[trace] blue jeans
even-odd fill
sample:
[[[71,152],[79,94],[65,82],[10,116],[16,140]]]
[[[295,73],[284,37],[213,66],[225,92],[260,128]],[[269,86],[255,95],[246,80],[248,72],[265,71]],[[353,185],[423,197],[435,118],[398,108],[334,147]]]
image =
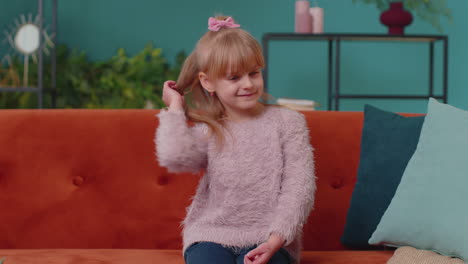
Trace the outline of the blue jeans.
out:
[[[249,252],[257,246],[248,247],[240,249],[239,251],[224,247],[219,244],[211,242],[199,242],[193,244],[185,250],[184,257],[186,264],[244,264],[244,256]],[[273,255],[268,264],[290,264],[291,262],[289,253],[284,249],[282,248]]]

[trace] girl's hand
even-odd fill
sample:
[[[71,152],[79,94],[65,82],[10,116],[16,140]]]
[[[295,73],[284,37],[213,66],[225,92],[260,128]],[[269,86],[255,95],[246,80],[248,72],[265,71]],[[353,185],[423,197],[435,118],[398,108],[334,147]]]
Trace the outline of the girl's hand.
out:
[[[284,245],[285,241],[279,236],[275,234],[271,234],[267,242],[261,244],[256,248],[247,253],[244,258],[244,264],[266,264],[271,258],[275,253],[277,251]]]
[[[268,242],[264,242],[266,243],[261,244],[256,248],[249,252],[249,253],[245,255],[244,260],[244,264],[265,264],[269,261],[276,251]]]
[[[167,106],[171,109],[178,110],[183,110],[184,102],[184,98],[177,90],[177,86],[175,81],[169,80],[164,83],[163,90],[163,94],[162,99],[166,105]]]

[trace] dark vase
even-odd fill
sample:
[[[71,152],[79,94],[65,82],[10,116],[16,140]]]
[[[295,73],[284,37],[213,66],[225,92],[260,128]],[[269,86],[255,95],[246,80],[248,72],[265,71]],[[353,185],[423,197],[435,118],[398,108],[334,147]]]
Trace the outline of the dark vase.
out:
[[[385,11],[381,14],[380,19],[381,23],[385,25],[389,28],[389,34],[396,35],[400,35],[404,34],[404,27],[412,23],[413,17],[411,13],[403,9],[403,2],[392,2],[389,9]]]

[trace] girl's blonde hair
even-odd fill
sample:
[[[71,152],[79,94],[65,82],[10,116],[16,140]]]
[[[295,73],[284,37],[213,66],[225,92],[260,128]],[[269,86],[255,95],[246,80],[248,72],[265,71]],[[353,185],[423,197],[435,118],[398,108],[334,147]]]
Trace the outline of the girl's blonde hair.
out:
[[[252,71],[254,67],[264,68],[264,60],[261,47],[251,34],[239,28],[221,28],[218,32],[208,31],[201,37],[192,53],[186,58],[177,82],[177,86],[180,92],[185,95],[186,99],[185,112],[191,122],[201,122],[207,124],[213,134],[217,137],[218,143],[222,142],[224,138],[221,127],[225,116],[225,110],[222,104],[216,95],[211,96],[202,86],[198,77],[200,72],[206,73],[209,79],[217,79],[225,77],[228,72],[235,73],[242,73]],[[224,20],[228,17],[219,16],[215,19]],[[261,96],[265,99],[265,95]]]

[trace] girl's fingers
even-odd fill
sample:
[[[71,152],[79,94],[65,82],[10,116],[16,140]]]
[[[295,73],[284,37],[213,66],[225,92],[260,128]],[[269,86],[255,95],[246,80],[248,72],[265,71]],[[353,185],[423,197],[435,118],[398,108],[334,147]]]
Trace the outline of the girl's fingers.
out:
[[[171,80],[169,80],[165,82],[164,85],[166,87],[174,89],[175,86],[176,88],[176,82]]]
[[[250,260],[254,260],[255,258],[265,254],[268,250],[265,246],[265,244],[263,244],[259,246],[247,253],[246,255]]]
[[[246,255],[244,258],[244,264],[253,264],[253,263]]]
[[[262,264],[267,263],[267,255],[265,254],[261,255],[257,255],[256,259],[253,262],[253,264]]]
[[[258,253],[257,252],[259,251],[257,247],[256,249],[254,249],[247,253],[246,256],[247,257],[250,259],[254,258]]]

